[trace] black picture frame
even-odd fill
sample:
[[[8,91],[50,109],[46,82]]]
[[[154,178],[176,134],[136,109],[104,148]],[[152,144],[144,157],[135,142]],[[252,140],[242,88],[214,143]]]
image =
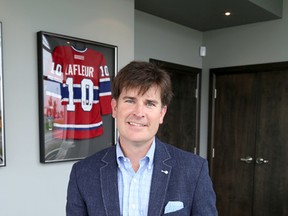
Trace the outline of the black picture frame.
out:
[[[113,45],[42,31],[38,31],[37,35],[39,98],[40,163],[47,163],[80,160],[116,143],[115,140],[116,135],[115,122],[111,114],[111,82],[117,73],[118,57],[118,47]]]
[[[3,39],[2,26],[2,22],[0,22],[0,167],[2,167],[6,166],[6,157],[5,138],[4,113],[4,97],[3,78]]]

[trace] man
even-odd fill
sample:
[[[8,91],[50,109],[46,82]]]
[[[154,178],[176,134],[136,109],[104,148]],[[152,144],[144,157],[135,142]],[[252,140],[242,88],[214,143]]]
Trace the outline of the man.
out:
[[[112,115],[115,119],[119,135],[117,145],[101,151],[75,164],[72,169],[68,189],[66,212],[68,216],[116,216],[120,215],[127,216],[158,216],[163,215],[196,216],[214,216],[218,214],[215,205],[215,195],[208,172],[207,161],[197,156],[162,142],[155,137],[160,124],[162,124],[168,105],[172,97],[171,82],[168,74],[151,63],[133,61],[123,68],[113,80],[112,93],[113,98],[111,102],[112,110]]]

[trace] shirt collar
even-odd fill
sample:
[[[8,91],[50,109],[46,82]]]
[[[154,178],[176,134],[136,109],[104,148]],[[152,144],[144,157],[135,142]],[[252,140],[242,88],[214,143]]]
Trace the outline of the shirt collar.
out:
[[[145,157],[143,158],[148,158],[148,167],[152,167],[153,165],[154,156],[155,150],[155,137],[152,142],[152,144],[149,149]],[[120,146],[119,139],[118,140],[116,146],[116,154],[118,166],[120,166],[120,164],[123,164],[123,159],[125,160],[126,158]]]

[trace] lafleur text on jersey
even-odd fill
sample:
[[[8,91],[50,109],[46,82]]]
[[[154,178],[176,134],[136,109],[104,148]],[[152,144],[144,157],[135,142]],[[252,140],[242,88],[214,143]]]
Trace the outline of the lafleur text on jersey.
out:
[[[94,69],[92,66],[88,66],[75,64],[68,64],[67,67],[68,65],[67,71],[66,69],[65,75],[74,75],[72,76],[76,75],[88,77],[93,77]]]
[[[92,66],[88,66],[76,64],[67,64],[67,68],[65,70],[65,75],[70,75],[75,76],[75,75],[87,77],[94,77],[94,68]],[[53,72],[57,75],[61,76],[62,74],[62,66],[59,64],[56,65],[56,70]]]

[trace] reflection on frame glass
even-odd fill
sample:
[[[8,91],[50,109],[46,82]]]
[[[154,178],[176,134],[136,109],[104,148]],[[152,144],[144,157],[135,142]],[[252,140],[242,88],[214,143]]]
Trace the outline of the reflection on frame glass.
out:
[[[115,75],[117,70],[117,47],[115,46],[57,34],[42,31],[37,33],[38,54],[39,96],[40,162],[47,163],[76,160],[84,158],[94,153],[115,143],[115,124],[111,114],[111,82]]]
[[[3,57],[2,55],[3,51],[2,49],[3,45],[2,28],[2,24],[0,21],[0,167],[6,165],[5,146],[5,140],[4,119],[4,103],[3,96],[4,98],[3,89]]]

